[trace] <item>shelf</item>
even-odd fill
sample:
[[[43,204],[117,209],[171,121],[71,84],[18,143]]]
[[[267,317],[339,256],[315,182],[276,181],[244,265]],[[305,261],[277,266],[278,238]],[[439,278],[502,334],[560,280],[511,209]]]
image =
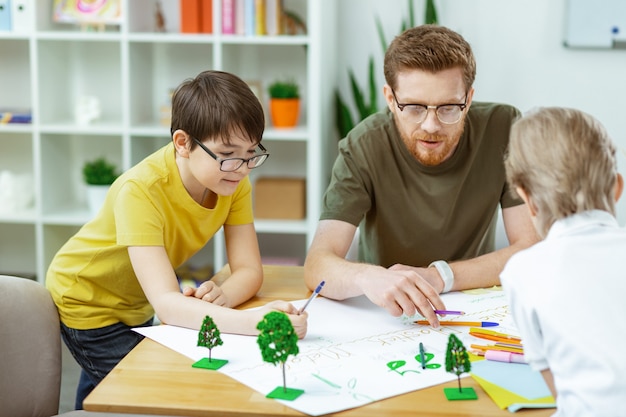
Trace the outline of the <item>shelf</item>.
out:
[[[0,223],[17,224],[34,224],[37,219],[37,214],[34,208],[29,208],[24,210],[8,212],[0,211]]]
[[[264,233],[264,232],[271,233],[300,234],[305,234],[308,230],[308,226],[305,220],[273,220],[255,219],[255,228],[257,232]]]
[[[252,36],[230,35],[222,35],[221,40],[223,44],[242,45],[277,45],[281,46],[294,45],[309,45],[309,37],[307,36],[292,35],[270,36]]]
[[[167,33],[154,32],[156,0],[122,0],[123,18],[120,24],[107,26],[103,32],[82,30],[78,25],[53,22],[52,17],[53,2],[35,2],[34,30],[28,33],[0,32],[0,55],[4,56],[0,70],[0,108],[31,109],[33,116],[32,124],[0,124],[0,169],[25,179],[24,196],[33,195],[27,207],[11,211],[0,211],[0,269],[34,275],[43,282],[48,265],[60,247],[92,217],[86,203],[86,188],[82,181],[82,167],[85,161],[104,156],[111,160],[122,170],[128,169],[170,141],[169,108],[172,91],[183,81],[209,69],[232,72],[253,86],[266,112],[266,126],[263,142],[271,154],[268,163],[249,174],[252,184],[261,176],[306,178],[306,218],[299,220],[277,220],[257,219],[255,223],[263,258],[303,260],[317,224],[323,191],[328,183],[330,164],[324,157],[327,148],[336,146],[333,125],[334,62],[322,58],[334,52],[335,2],[331,0],[284,0],[285,8],[296,13],[306,22],[308,34],[265,36],[226,35],[221,33],[221,0],[213,0],[214,32],[207,34],[179,34],[179,0],[159,0],[166,15]],[[299,84],[302,100],[298,126],[292,129],[275,129],[270,123],[267,87],[272,81],[285,78],[294,79]],[[227,262],[223,234],[221,230],[192,261],[221,267]],[[83,100],[95,103],[93,121],[84,121],[85,108],[76,105]]]
[[[48,32],[38,32],[35,36],[37,40],[45,41],[50,40],[69,41],[92,42],[120,42],[122,38],[122,34],[109,32],[96,32],[74,31],[52,31]]]
[[[39,131],[44,134],[58,134],[81,135],[122,135],[125,130],[124,126],[120,123],[115,121],[103,121],[99,120],[87,125],[78,125],[72,120],[66,119],[68,120],[62,120],[57,123],[48,123],[40,125]]]
[[[288,129],[284,128],[283,129],[271,128],[266,128],[264,134],[264,140],[289,141],[306,141],[309,137],[309,131],[307,127],[299,126],[292,129]]]
[[[93,217],[86,206],[72,207],[67,206],[67,207],[58,209],[57,211],[45,214],[42,218],[43,224],[48,225],[77,226],[82,226]]]
[[[29,124],[8,123],[10,124],[0,124],[0,135],[4,133],[22,133],[31,134],[33,130],[32,124],[28,123]]]

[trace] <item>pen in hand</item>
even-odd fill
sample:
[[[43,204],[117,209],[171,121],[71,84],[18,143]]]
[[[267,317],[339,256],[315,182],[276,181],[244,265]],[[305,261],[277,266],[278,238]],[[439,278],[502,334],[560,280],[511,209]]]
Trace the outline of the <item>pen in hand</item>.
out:
[[[319,294],[321,290],[325,283],[325,281],[321,281],[320,283],[313,292],[302,308],[299,310],[298,315],[302,313],[313,299]]]

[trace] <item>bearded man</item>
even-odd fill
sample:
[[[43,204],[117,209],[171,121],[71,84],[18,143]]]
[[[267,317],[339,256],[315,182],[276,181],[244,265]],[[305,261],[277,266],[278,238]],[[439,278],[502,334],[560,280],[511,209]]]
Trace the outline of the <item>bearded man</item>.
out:
[[[435,310],[446,309],[439,294],[448,291],[499,285],[499,275],[506,262],[516,252],[538,241],[532,222],[522,201],[507,185],[503,160],[508,145],[510,126],[521,114],[516,108],[504,104],[472,102],[476,65],[470,45],[457,33],[441,26],[423,25],[407,30],[393,40],[385,55],[384,69],[386,84],[383,90],[388,108],[363,120],[339,143],[339,153],[333,168],[331,181],[324,196],[322,214],[305,262],[305,283],[312,290],[324,279],[323,297],[339,300],[364,295],[394,316],[421,314],[434,326],[440,325]],[[495,251],[495,228],[500,207],[509,245]],[[358,228],[360,232],[358,263],[344,259]]]

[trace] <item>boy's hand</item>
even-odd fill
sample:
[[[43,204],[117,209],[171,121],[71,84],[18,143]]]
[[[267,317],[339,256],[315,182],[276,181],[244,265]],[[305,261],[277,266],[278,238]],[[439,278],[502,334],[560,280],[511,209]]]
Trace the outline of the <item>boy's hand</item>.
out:
[[[204,281],[198,288],[187,287],[183,288],[183,294],[186,296],[193,296],[199,299],[221,306],[230,307],[228,304],[228,300],[221,288],[212,281]]]
[[[302,339],[305,337],[307,330],[307,324],[308,314],[306,311],[298,315],[298,309],[292,304],[288,302],[277,300],[278,301],[273,301],[260,308],[261,318],[271,311],[280,311],[287,314],[298,337],[298,339]]]

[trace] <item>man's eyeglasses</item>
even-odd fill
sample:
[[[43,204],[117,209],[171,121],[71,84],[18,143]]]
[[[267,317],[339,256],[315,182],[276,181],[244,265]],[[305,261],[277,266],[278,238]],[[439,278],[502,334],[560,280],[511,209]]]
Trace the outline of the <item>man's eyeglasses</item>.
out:
[[[412,103],[403,104],[399,103],[393,89],[391,89],[396,104],[400,111],[415,123],[421,123],[426,119],[429,109],[434,109],[437,117],[440,122],[444,124],[456,124],[461,118],[463,111],[466,107],[467,99],[467,93],[464,103],[460,104],[442,104],[437,106]]]
[[[201,148],[220,164],[220,170],[224,172],[232,172],[238,170],[245,162],[249,169],[253,169],[262,165],[270,155],[260,142],[258,146],[263,153],[259,154],[247,159],[241,158],[228,158],[224,159],[220,158],[207,148],[203,143],[193,136],[190,136]]]

